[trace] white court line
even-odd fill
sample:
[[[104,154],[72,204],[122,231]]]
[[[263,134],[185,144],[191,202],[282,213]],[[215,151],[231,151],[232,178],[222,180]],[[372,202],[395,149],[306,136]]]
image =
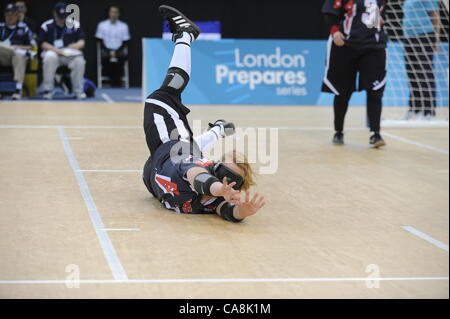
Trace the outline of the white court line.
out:
[[[0,128],[15,128],[44,129],[46,128],[51,129],[58,128],[62,127],[68,129],[123,129],[143,129],[142,126],[119,126],[97,125],[56,125],[0,125]],[[268,129],[275,128],[281,130],[314,131],[333,131],[333,127],[307,127],[285,126],[278,126],[274,127],[262,127]],[[352,128],[346,128],[346,131],[363,131],[368,129],[361,127],[356,127]],[[260,128],[252,126],[246,127],[241,126],[240,128],[244,129],[249,128]]]
[[[138,96],[125,96],[124,98],[127,100],[134,100],[143,102],[143,101],[142,97]]]
[[[449,174],[449,170],[442,170],[437,172],[440,172],[438,173],[445,174]]]
[[[107,233],[104,229],[105,228],[98,210],[83,175],[80,171],[78,163],[75,158],[72,149],[65,133],[64,128],[60,127],[58,130],[66,155],[76,178],[83,198],[86,206],[88,210],[89,216],[93,225],[108,264],[113,275],[114,279],[125,280],[128,278],[124,269],[118,257]]]
[[[120,126],[90,125],[0,125],[0,128],[11,128],[24,129],[22,128],[29,129],[57,129],[61,128],[70,129],[76,128],[74,129],[131,129],[143,129],[143,126]]]
[[[381,277],[377,278],[367,277],[358,277],[352,278],[339,277],[335,278],[221,278],[177,279],[137,279],[115,280],[79,280],[78,283],[89,284],[97,284],[108,283],[117,284],[122,283],[126,284],[141,283],[148,283],[152,284],[165,283],[266,283],[271,282],[275,283],[296,282],[341,282],[392,281],[448,281],[450,277]],[[0,280],[0,284],[65,284],[73,281],[63,280]]]
[[[449,126],[449,121],[447,120],[382,120],[381,123],[381,127],[384,128],[448,128]]]
[[[144,170],[140,169],[142,170],[80,170],[80,172],[97,172],[114,173],[118,173],[139,172],[141,173]]]
[[[408,139],[389,133],[384,132],[384,133],[381,134],[397,140],[405,143],[410,144],[424,148],[435,152],[447,155],[449,155],[449,151],[438,148],[425,144]]]
[[[109,231],[140,231],[140,228],[105,228],[102,230]]]
[[[106,93],[102,93],[101,95],[104,100],[109,103],[115,103],[115,101]]]
[[[332,132],[334,128],[328,127],[309,127],[289,126],[278,126],[274,127],[264,127],[269,129],[271,128],[275,128],[280,130],[284,130],[303,131],[328,131]],[[362,127],[356,127],[352,128],[347,128],[344,130],[349,131],[363,131],[367,130],[366,128]],[[251,127],[239,127],[244,129],[247,128],[253,128]]]
[[[0,128],[65,128],[82,128],[89,129],[87,128],[102,129],[142,129],[142,126],[113,126],[91,125],[70,125],[66,126],[48,125],[0,125]],[[449,151],[445,150],[425,144],[401,137],[393,134],[384,132],[383,135],[384,135],[402,142],[420,147],[445,155],[449,155]],[[272,127],[282,130],[287,130],[324,131],[330,131],[333,129],[330,127],[295,127],[285,126],[283,127]],[[363,131],[367,128],[355,127],[353,128],[347,128],[346,131]]]
[[[70,140],[82,140],[85,138],[83,137],[68,137],[65,139]]]
[[[402,226],[402,228],[415,235],[421,238],[438,247],[448,252],[449,252],[449,246],[431,237],[426,234],[421,232],[413,227],[409,226]]]

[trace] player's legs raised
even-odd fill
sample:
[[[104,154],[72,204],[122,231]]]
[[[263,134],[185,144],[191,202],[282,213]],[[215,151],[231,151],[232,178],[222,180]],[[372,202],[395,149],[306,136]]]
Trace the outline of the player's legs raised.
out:
[[[182,32],[181,36],[175,42],[175,47],[174,51],[168,70],[167,74],[162,84],[161,88],[165,88],[168,87],[173,89],[177,94],[181,95],[188,83],[190,78],[191,68],[191,48],[190,46],[193,38],[190,34],[186,32]]]
[[[190,112],[185,106],[181,104],[181,94],[187,85],[190,76],[191,68],[191,50],[190,45],[196,39],[200,33],[200,29],[179,11],[171,7],[165,6],[160,6],[159,11],[169,23],[170,29],[173,34],[172,38],[175,43],[175,47],[168,71],[161,88],[152,93],[146,101],[144,112],[144,128],[148,147],[152,154],[162,144],[173,139],[177,139],[176,135],[183,139],[189,139],[191,135],[191,131],[187,122],[186,115]]]
[[[191,43],[197,38],[200,33],[200,28],[183,14],[173,7],[163,5],[159,7],[159,11],[168,22],[170,30],[173,34],[172,39],[175,43],[175,49],[169,67],[168,72],[162,86],[162,88],[168,87],[174,90],[176,94],[180,95],[188,84],[191,72]]]

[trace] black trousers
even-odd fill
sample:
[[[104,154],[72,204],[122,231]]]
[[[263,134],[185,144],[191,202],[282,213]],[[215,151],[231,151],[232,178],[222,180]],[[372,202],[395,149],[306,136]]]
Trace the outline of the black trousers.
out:
[[[409,104],[410,110],[411,110],[417,113],[422,111],[426,114],[430,114],[435,112],[436,102],[436,81],[434,73],[433,57],[434,57],[436,39],[434,34],[425,34],[414,37],[409,37],[404,40],[406,70],[409,80],[410,95]]]
[[[192,141],[193,134],[186,116],[191,111],[181,103],[181,99],[179,93],[169,87],[164,87],[155,91],[146,99],[144,111],[144,129],[147,145],[151,154],[155,153],[156,149],[163,144],[168,142],[181,140]]]
[[[111,62],[110,50],[102,47],[101,52],[103,71],[104,75],[110,77],[111,81],[111,85],[116,87],[120,87],[122,83],[121,79],[123,75],[124,69],[124,64],[128,56],[127,56],[125,48],[116,51],[116,55],[117,61],[115,62]]]
[[[386,49],[382,48],[362,47],[346,45],[342,47],[336,46],[330,37],[328,45],[326,73],[322,89],[323,92],[335,93],[334,106],[334,119],[335,131],[340,132],[344,131],[344,122],[351,96],[355,90],[367,90],[367,110],[371,132],[380,132],[380,127],[382,108],[382,99],[384,92],[386,81]],[[359,73],[359,81],[357,81]]]

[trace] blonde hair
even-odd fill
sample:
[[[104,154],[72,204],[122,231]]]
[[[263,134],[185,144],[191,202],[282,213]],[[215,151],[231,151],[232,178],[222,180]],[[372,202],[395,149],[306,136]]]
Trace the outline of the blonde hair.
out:
[[[246,191],[252,186],[256,185],[255,178],[256,176],[251,165],[248,161],[248,159],[246,155],[242,153],[238,152],[234,150],[234,151],[222,155],[222,163],[230,163],[230,159],[235,164],[244,172],[243,176],[244,180],[244,183],[241,190]]]

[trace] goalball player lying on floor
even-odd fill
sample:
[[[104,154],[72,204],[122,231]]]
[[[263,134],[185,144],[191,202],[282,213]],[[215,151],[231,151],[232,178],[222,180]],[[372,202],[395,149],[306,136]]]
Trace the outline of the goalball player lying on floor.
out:
[[[144,113],[144,128],[147,144],[151,154],[144,167],[143,180],[149,191],[168,209],[183,213],[205,214],[216,213],[227,221],[238,222],[254,214],[265,205],[264,198],[257,193],[251,198],[249,191],[250,186],[254,185],[252,168],[243,155],[232,153],[233,163],[217,162],[203,158],[202,152],[220,138],[234,134],[235,130],[234,124],[221,119],[212,124],[206,133],[194,138],[186,117],[190,110],[181,103],[181,94],[189,82],[191,67],[191,43],[200,35],[200,29],[190,20],[176,9],[163,5],[158,9],[168,21],[175,45],[174,53],[165,79],[161,87],[147,98]],[[245,192],[245,196],[241,196],[241,191]]]

